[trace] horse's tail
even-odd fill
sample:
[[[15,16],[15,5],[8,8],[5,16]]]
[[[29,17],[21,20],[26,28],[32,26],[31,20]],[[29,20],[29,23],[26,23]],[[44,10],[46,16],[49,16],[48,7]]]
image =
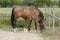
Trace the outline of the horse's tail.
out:
[[[14,20],[14,8],[12,9],[11,20],[11,25],[14,26],[13,22]]]

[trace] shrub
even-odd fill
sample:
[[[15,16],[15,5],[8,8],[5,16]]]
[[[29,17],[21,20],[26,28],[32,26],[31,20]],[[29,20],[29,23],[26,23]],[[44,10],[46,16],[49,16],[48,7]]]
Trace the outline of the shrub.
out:
[[[24,27],[25,21],[23,20],[19,20],[15,23],[18,25],[15,26],[20,27]]]

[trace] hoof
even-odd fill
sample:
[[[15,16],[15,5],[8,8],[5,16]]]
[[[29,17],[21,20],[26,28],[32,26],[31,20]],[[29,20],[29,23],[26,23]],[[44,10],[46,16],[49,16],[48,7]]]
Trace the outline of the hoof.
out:
[[[13,32],[17,32],[18,31],[16,27],[15,29],[14,27]]]
[[[28,33],[28,28],[24,28],[24,33]]]

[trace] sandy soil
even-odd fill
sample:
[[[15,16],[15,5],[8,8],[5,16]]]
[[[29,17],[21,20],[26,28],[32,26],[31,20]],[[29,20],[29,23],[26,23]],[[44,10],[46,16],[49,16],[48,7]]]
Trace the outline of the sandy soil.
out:
[[[56,27],[54,31],[54,35],[52,36],[54,36],[54,40],[60,40],[60,27]]]
[[[33,32],[31,33],[32,32],[29,33],[25,33],[22,31],[16,32],[8,31],[4,31],[0,30],[0,40],[44,40],[44,38],[42,37],[43,36]]]

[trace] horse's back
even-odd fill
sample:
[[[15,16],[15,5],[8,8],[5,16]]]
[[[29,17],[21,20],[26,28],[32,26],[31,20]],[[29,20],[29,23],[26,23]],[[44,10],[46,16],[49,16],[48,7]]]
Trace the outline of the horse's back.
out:
[[[20,14],[21,16],[21,13],[24,14],[28,15],[33,14],[34,14],[35,10],[36,12],[35,6],[17,6],[16,8],[15,6],[14,12]]]
[[[31,20],[35,20],[38,19],[38,18],[40,11],[38,10],[39,9],[34,6],[18,6],[16,7],[15,8],[14,13],[16,17],[23,17]]]

